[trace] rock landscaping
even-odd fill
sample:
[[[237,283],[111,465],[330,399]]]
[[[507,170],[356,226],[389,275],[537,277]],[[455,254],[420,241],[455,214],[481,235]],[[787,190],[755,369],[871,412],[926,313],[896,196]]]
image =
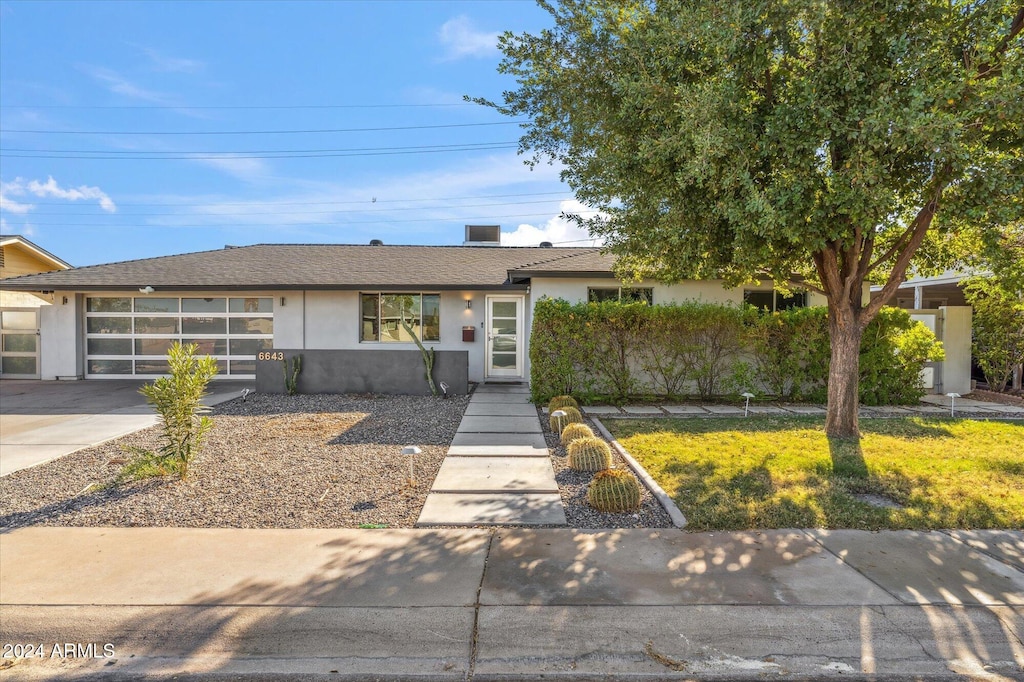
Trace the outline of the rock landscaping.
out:
[[[303,528],[413,527],[468,404],[468,396],[446,400],[414,396],[290,395],[256,395],[222,404],[211,412],[215,426],[184,481],[172,476],[115,484],[116,478],[130,456],[127,447],[157,448],[158,426],[0,478],[0,530],[40,524],[49,526]],[[671,527],[671,520],[643,485],[639,510],[615,514],[597,512],[587,501],[587,487],[595,474],[575,471],[568,466],[566,449],[547,427],[544,432],[569,527],[589,529]],[[417,486],[407,485],[409,459],[400,452],[408,444],[422,449],[415,459]],[[628,471],[628,465],[612,450],[613,467]],[[547,425],[548,415],[539,412],[540,423]]]
[[[27,525],[228,527],[247,528],[353,528],[363,526],[411,527],[417,519],[430,486],[464,413],[469,398],[440,399],[414,396],[256,395],[222,404],[211,413],[215,423],[207,443],[183,482],[172,477],[113,484],[128,456],[125,446],[157,448],[158,426],[50,462],[0,478],[0,528],[8,529]],[[418,486],[407,485],[409,461],[400,451],[404,445],[417,445],[422,452],[414,457]]]

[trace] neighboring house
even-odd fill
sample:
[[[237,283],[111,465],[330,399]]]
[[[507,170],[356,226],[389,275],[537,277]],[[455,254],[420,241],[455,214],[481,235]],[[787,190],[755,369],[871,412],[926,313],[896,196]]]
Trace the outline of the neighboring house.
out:
[[[252,379],[260,362],[274,360],[265,372],[279,382],[282,374],[279,351],[304,352],[303,378],[310,386],[386,392],[422,392],[425,388],[420,354],[401,320],[439,353],[438,373],[457,393],[470,381],[525,381],[529,375],[529,336],[534,302],[544,296],[579,301],[625,297],[659,304],[690,299],[737,304],[746,298],[770,308],[795,303],[774,294],[770,280],[747,288],[726,289],[720,281],[690,281],[670,286],[647,281],[623,288],[612,272],[614,258],[596,248],[498,247],[498,226],[468,226],[464,246],[312,245],[264,244],[85,267],[19,278],[8,285],[19,291],[52,292],[57,302],[42,317],[42,379],[81,377],[90,379],[158,376],[166,370],[165,354],[172,341],[193,342],[218,361],[221,377]],[[796,303],[821,304],[812,294]]]
[[[0,283],[0,378],[39,378],[39,312],[41,307],[51,305],[54,299],[52,294],[8,290],[4,283]],[[20,235],[0,235],[0,281],[20,276],[70,269],[71,265]]]
[[[950,270],[940,275],[927,277],[912,277],[901,285],[886,304],[910,310],[935,309],[946,306],[967,306],[961,282],[974,274]],[[872,286],[872,298],[879,294],[882,286]]]

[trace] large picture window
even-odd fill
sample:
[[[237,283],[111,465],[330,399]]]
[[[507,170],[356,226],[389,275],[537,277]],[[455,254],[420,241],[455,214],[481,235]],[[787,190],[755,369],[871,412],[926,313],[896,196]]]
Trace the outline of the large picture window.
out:
[[[402,293],[363,293],[360,300],[361,321],[360,342],[380,342],[413,343],[410,331],[422,341],[440,341],[440,294]]]
[[[762,291],[750,290],[744,290],[744,302],[754,306],[766,312],[771,312],[787,310],[793,308],[807,306],[807,292],[795,292],[787,296],[775,290]]]
[[[255,360],[258,353],[273,347],[273,297],[110,297],[94,296],[86,299],[86,373],[91,376],[112,375],[156,376],[167,372],[166,353],[175,341],[197,344],[199,354],[213,356],[222,375],[251,378],[255,372]]]
[[[626,303],[642,302],[648,305],[653,305],[653,288],[647,287],[590,287],[588,290],[588,302],[598,302],[615,301]]]

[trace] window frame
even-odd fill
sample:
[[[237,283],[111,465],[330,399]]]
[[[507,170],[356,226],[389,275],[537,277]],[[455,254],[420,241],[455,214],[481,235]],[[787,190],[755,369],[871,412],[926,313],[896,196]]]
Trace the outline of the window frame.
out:
[[[782,296],[778,289],[743,289],[743,303],[753,306],[763,312],[772,313],[795,308],[804,308],[809,307],[809,292],[805,290],[803,291],[795,291],[789,296]],[[772,304],[770,309],[766,309],[758,305],[749,302],[748,299],[750,294],[771,294],[772,298]],[[793,300],[800,299],[800,303],[781,308],[779,306],[781,296],[781,301]]]
[[[607,286],[587,286],[587,303],[593,303],[608,302],[593,299],[593,292],[616,292],[616,300],[621,303],[638,303],[643,302],[650,306],[654,305],[654,287],[627,287],[619,286],[615,287]],[[641,292],[641,298],[623,301],[623,291],[637,292]],[[642,292],[649,292],[647,295]]]
[[[384,339],[381,330],[383,297],[388,296],[410,296],[419,298],[419,308],[418,327],[422,343],[441,343],[441,307],[442,298],[440,292],[423,291],[419,292],[401,291],[359,291],[358,311],[359,319],[358,340],[359,344],[415,344],[413,340],[396,340]],[[437,333],[436,338],[427,338],[423,332],[427,328],[424,323],[424,298],[429,296],[436,297],[437,301],[437,321],[436,325]],[[376,299],[375,316],[370,318],[366,317],[365,301],[370,298]],[[371,322],[374,335],[372,339],[365,338],[366,327],[367,321]]]

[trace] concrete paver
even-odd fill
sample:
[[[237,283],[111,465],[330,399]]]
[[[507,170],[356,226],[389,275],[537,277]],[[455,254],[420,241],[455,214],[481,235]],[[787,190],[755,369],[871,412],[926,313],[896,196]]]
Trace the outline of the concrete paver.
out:
[[[614,406],[606,406],[597,405],[593,406],[582,406],[584,414],[611,415],[620,414],[622,413],[620,409]]]
[[[471,433],[531,434],[541,434],[540,422],[536,415],[527,417],[483,416],[464,416],[457,430],[458,434]]]
[[[859,531],[839,530],[815,530],[807,532],[831,552],[891,594],[908,604],[947,604],[1024,606],[1024,574],[990,556],[971,549],[943,532],[915,532],[867,534]]]
[[[541,449],[547,452],[546,440],[539,431],[535,433],[522,434],[518,433],[501,433],[457,432],[452,442],[452,446],[449,450],[449,454],[461,455],[466,453],[453,451],[454,448],[465,446],[476,447],[489,447],[512,446],[524,448]],[[506,454],[496,452],[494,454]]]
[[[471,400],[472,403],[495,403],[533,405],[530,401],[530,395],[527,393],[487,393],[473,392]]]
[[[648,414],[653,415],[659,415],[664,414],[660,407],[656,406],[634,405],[627,405],[623,407],[623,411],[627,414],[637,414],[644,415]]]
[[[468,405],[464,414],[467,416],[527,416],[536,417],[537,413],[534,405],[529,403],[489,402],[472,402]]]
[[[559,493],[511,493],[489,492],[458,494],[454,493],[438,494],[429,494],[417,523],[417,527],[444,525],[566,525],[566,518]]]
[[[706,415],[710,413],[702,407],[698,406],[663,405],[661,408],[670,414],[677,415]]]
[[[800,415],[824,415],[826,412],[825,408],[816,406],[785,405],[784,409],[789,412]]]
[[[781,415],[790,413],[788,410],[781,407],[765,405],[751,405],[749,408],[749,414],[760,414]]]
[[[744,410],[743,408],[739,407],[724,405],[703,405],[704,409],[713,414],[735,415],[739,414],[743,414]]]
[[[493,394],[529,394],[530,390],[528,385],[523,383],[484,383],[477,386],[473,395],[490,393]]]
[[[454,445],[449,448],[447,456],[452,457],[536,457],[549,458],[549,452],[546,447],[540,447],[535,444],[525,445]],[[486,435],[496,435],[494,434],[482,434]]]
[[[448,456],[444,460],[431,488],[431,493],[471,493],[500,491],[509,492],[559,492],[550,461],[547,457],[462,457]]]

